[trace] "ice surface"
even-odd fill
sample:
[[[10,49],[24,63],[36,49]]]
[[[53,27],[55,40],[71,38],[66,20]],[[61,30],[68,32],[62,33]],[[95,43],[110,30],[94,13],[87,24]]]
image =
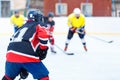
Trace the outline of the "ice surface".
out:
[[[87,43],[88,51],[89,52],[85,52],[81,43],[81,40],[79,39],[77,34],[75,34],[69,45],[68,52],[73,52],[76,54],[72,56],[70,56],[66,55],[56,47],[54,48],[57,50],[57,54],[56,55],[52,54],[49,50],[47,58],[42,62],[46,65],[50,73],[49,76],[50,76],[50,80],[120,80],[120,18],[118,18],[112,17],[114,18],[108,17],[89,17],[87,18],[86,19],[86,30],[87,34],[85,38]],[[9,21],[9,18],[1,18],[0,21],[1,26],[0,27],[0,72],[0,79],[4,76],[5,55],[10,36],[13,34],[13,28]],[[58,18],[54,18],[56,23],[54,35],[55,39],[55,44],[59,46],[59,47],[63,49],[64,47],[64,42],[65,44],[68,29],[67,24],[67,18],[65,17],[56,17]],[[105,40],[112,40],[115,42],[111,43],[105,43],[101,41],[89,37],[89,35],[95,36]],[[31,73],[28,78],[25,80],[34,80],[32,77]],[[18,80],[18,77],[15,79]]]

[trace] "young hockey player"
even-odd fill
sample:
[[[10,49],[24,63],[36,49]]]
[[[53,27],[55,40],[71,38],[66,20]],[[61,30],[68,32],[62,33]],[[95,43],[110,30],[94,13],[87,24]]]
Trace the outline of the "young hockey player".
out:
[[[42,60],[46,58],[48,48],[47,43],[50,36],[50,35],[47,29],[45,28],[43,23],[41,23],[41,19],[42,17],[41,13],[37,10],[33,10],[35,11],[30,11],[28,14],[28,21],[13,35],[10,42],[7,50],[6,59],[5,70],[5,74],[2,80],[14,80],[19,73],[22,77],[24,80],[24,77],[28,75],[27,72],[27,71],[31,73],[33,75],[34,79],[41,80],[49,80],[49,76],[48,75],[49,73],[47,69],[43,63],[42,64]]]
[[[68,17],[68,23],[69,29],[66,42],[65,45],[64,51],[67,51],[68,46],[70,41],[72,38],[74,34],[74,33],[78,33],[78,35],[81,40],[85,51],[87,51],[85,39],[84,40],[85,34],[85,18],[83,14],[81,12],[79,8],[75,8],[73,11],[73,13],[71,13]]]
[[[11,22],[14,26],[14,32],[15,32],[20,28],[21,28],[24,23],[25,23],[25,19],[23,15],[19,13],[19,11],[17,9],[11,17],[10,20]]]
[[[53,21],[54,13],[53,12],[49,12],[47,16],[46,18],[45,16],[45,22],[47,25],[47,29],[49,30],[50,34],[49,43],[50,41],[50,48],[52,53],[56,53],[55,48],[54,50],[54,45],[55,41],[53,35],[53,34],[55,23],[54,19]]]

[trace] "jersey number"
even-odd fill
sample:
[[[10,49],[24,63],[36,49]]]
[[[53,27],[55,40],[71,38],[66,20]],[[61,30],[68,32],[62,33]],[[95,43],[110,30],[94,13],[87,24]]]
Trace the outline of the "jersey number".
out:
[[[23,29],[19,30],[12,36],[11,41],[12,42],[21,42],[25,33],[26,32],[28,28],[27,27],[25,28],[21,28]]]

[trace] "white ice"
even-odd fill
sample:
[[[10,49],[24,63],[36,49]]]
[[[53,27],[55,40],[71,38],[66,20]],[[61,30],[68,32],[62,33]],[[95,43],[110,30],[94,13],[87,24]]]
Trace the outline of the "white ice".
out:
[[[50,80],[120,80],[120,18],[113,17],[87,17],[86,20],[86,30],[87,34],[85,38],[86,40],[88,51],[89,52],[85,52],[81,43],[81,41],[78,36],[79,35],[75,34],[69,45],[68,52],[73,52],[76,54],[72,56],[70,55],[66,55],[60,50],[56,47],[55,48],[57,52],[56,56],[49,51],[47,57],[43,62],[46,66],[48,69],[50,73],[49,76],[50,76]],[[5,62],[5,58],[7,46],[8,45],[10,36],[13,34],[13,28],[9,21],[9,18],[1,18],[0,21],[0,66],[0,78],[1,80],[4,74]],[[56,17],[58,18],[54,18],[54,19],[56,23],[54,35],[55,39],[55,44],[59,46],[59,47],[63,49],[66,39],[68,28],[66,22],[67,24],[67,18],[65,17]],[[95,39],[90,37],[91,35],[103,39],[107,41],[113,40],[115,42],[111,43],[106,43]],[[32,77],[31,73],[26,80],[34,80]],[[15,79],[18,80],[19,76]]]

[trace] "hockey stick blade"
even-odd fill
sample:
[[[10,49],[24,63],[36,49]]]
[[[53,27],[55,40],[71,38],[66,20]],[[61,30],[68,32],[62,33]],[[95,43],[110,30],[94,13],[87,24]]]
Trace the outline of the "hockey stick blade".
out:
[[[74,53],[68,53],[66,52],[57,45],[55,44],[56,47],[65,54],[68,55],[74,55]]]
[[[108,41],[108,43],[112,43],[114,41],[110,40],[112,41]]]
[[[66,53],[64,54],[70,55],[74,55],[74,53]]]

